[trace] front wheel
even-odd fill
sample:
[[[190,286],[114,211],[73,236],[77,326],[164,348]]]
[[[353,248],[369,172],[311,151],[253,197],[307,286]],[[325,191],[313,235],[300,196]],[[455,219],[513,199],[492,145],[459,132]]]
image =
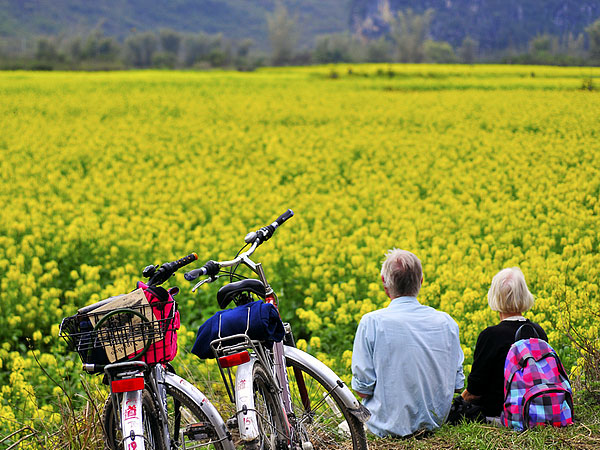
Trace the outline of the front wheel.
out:
[[[368,450],[364,426],[348,409],[335,389],[331,390],[327,388],[327,383],[315,372],[300,362],[287,359],[287,372],[292,402],[295,415],[298,446],[303,449],[302,442],[309,441],[315,450],[332,449],[347,449],[349,441],[351,441],[353,450]],[[306,388],[306,395],[301,395],[302,383]],[[305,444],[305,448],[311,447]]]

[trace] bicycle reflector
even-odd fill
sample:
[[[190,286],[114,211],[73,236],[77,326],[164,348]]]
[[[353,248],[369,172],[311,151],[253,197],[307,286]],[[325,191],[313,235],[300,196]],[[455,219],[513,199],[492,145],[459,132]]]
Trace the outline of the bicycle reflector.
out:
[[[250,354],[246,351],[237,353],[221,357],[218,360],[221,368],[227,368],[239,365],[250,361]]]
[[[144,389],[144,377],[139,377],[137,378],[132,378],[115,380],[111,382],[111,389],[113,393],[118,393],[135,391]]]

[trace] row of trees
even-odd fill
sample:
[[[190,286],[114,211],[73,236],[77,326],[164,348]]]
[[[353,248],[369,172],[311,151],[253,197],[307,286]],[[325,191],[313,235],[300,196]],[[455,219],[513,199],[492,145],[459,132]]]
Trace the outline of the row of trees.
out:
[[[476,40],[466,37],[458,48],[454,48],[448,43],[429,39],[429,31],[434,12],[430,9],[419,15],[410,9],[393,13],[384,1],[381,16],[387,25],[387,33],[376,39],[369,39],[348,33],[318,36],[312,49],[298,50],[299,37],[296,18],[291,16],[281,3],[267,17],[271,54],[256,51],[250,39],[238,41],[227,39],[220,34],[210,35],[203,33],[182,33],[167,29],[132,34],[121,42],[96,30],[85,36],[38,38],[31,49],[23,43],[19,46],[0,45],[0,68],[75,69],[183,68],[235,67],[240,70],[250,70],[257,66],[268,64],[276,65],[349,62],[473,63],[478,61],[535,64],[586,65],[600,64],[600,19],[585,29],[585,34],[569,35],[562,39],[545,34],[532,39],[526,51],[508,51],[501,55],[481,55]]]
[[[0,64],[6,68],[69,69],[88,69],[161,68],[190,68],[235,67],[241,70],[251,69],[254,65],[263,63],[264,56],[250,58],[249,51],[253,44],[250,39],[235,41],[224,38],[221,34],[213,35],[202,33],[181,33],[166,28],[156,32],[143,32],[132,34],[121,42],[112,37],[105,36],[101,31],[95,30],[86,36],[58,37],[42,37],[37,39],[31,49],[23,42],[20,47],[0,46]]]

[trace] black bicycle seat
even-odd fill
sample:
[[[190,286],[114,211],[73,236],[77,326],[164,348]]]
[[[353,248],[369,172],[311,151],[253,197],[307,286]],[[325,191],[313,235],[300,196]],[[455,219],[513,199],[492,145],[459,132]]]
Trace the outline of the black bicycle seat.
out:
[[[217,300],[220,308],[223,309],[227,307],[231,301],[239,298],[244,295],[248,297],[250,293],[257,295],[261,298],[264,299],[266,295],[265,287],[261,281],[256,279],[246,279],[230,283],[220,288],[217,294]]]

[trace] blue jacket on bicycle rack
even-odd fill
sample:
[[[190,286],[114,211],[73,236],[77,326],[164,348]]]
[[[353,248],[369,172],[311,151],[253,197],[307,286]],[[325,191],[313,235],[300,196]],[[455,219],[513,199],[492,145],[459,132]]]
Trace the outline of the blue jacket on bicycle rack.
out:
[[[258,340],[271,347],[274,342],[280,342],[284,336],[284,328],[277,309],[272,305],[259,300],[231,309],[223,310],[216,313],[199,327],[194,345],[191,352],[202,359],[214,358],[215,355],[210,345],[213,340],[239,334],[246,334],[253,340]],[[235,342],[228,342],[229,345]]]

